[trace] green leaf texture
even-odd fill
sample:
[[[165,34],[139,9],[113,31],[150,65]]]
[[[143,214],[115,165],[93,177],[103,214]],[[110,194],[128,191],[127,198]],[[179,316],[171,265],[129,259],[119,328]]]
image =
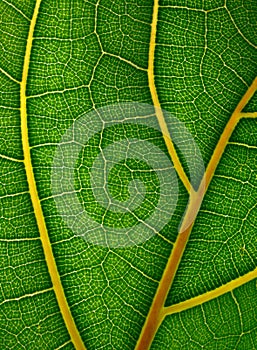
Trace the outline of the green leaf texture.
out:
[[[4,350],[58,350],[126,350],[235,349],[250,350],[257,349],[257,184],[257,98],[256,91],[257,51],[257,8],[255,0],[45,0],[40,1],[0,0],[0,262],[0,347]],[[95,244],[76,233],[59,210],[52,187],[53,162],[59,145],[68,129],[82,116],[89,115],[109,106],[136,103],[141,106],[158,105],[167,112],[164,116],[170,132],[172,128],[172,116],[183,124],[199,149],[206,170],[207,182],[203,195],[199,195],[201,173],[194,173],[199,182],[194,185],[187,159],[195,161],[195,154],[174,147],[181,166],[178,170],[162,134],[163,130],[134,122],[115,124],[119,114],[113,113],[111,126],[95,134],[82,149],[75,163],[74,182],[78,202],[94,221],[111,229],[132,227],[132,235],[142,235],[140,228],[133,232],[133,227],[150,216],[162,195],[160,180],[147,161],[129,158],[125,161],[119,160],[118,152],[113,154],[114,162],[108,181],[109,190],[114,200],[125,205],[130,199],[133,209],[127,214],[108,209],[96,199],[89,180],[93,162],[105,147],[121,140],[141,139],[160,150],[177,170],[178,194],[176,207],[168,219],[160,215],[160,228],[149,239],[125,246]],[[163,303],[156,314],[152,313],[154,301],[158,299],[158,290],[163,288],[165,271],[170,280]],[[180,228],[187,211],[193,215],[193,223],[184,244],[179,241],[183,233]],[[64,182],[62,195],[71,211],[73,203]],[[141,206],[137,208],[137,189],[143,186],[145,197]],[[191,189],[198,199],[198,207],[181,174],[181,169],[192,184]],[[175,261],[174,279],[166,267],[169,261]],[[147,322],[159,323],[150,331],[145,331]],[[89,129],[94,126],[94,119],[87,118]],[[172,200],[170,192],[165,190],[168,204]],[[158,125],[158,112],[153,108],[154,119]],[[135,197],[132,198],[131,183],[135,185]],[[178,250],[181,257],[172,260]],[[225,136],[226,125],[231,127]],[[142,117],[149,115],[143,111]]]

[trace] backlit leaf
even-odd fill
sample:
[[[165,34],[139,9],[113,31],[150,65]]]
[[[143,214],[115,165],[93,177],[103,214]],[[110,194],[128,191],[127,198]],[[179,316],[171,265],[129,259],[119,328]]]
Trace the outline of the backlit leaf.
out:
[[[1,0],[0,5],[0,269],[0,349],[57,349],[98,350],[257,349],[257,249],[257,124],[257,78],[257,8],[255,0],[39,0],[35,1]]]

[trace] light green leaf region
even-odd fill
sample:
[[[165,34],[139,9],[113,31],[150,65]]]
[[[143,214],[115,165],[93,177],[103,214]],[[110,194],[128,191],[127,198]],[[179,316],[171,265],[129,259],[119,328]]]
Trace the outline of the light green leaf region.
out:
[[[46,226],[60,279],[74,323],[87,350],[131,350],[135,349],[158,286],[177,237],[179,227],[188,203],[188,193],[178,178],[179,193],[175,210],[162,229],[145,241],[124,247],[115,247],[93,244],[75,233],[58,210],[51,188],[52,165],[57,146],[68,128],[82,116],[101,107],[127,102],[153,103],[148,81],[149,52],[154,4],[152,0],[42,0],[36,20],[26,85],[26,103],[27,126],[33,171]],[[24,59],[36,1],[0,0],[0,262],[0,349],[25,350],[81,349],[74,342],[65,321],[53,284],[48,262],[45,254],[25,168],[22,136],[20,88],[24,71]],[[159,0],[154,65],[155,84],[161,107],[183,122],[199,147],[206,168],[219,139],[235,108],[254,80],[257,69],[257,8],[255,0]],[[257,120],[246,115],[234,128],[205,196],[164,306],[173,305],[207,293],[256,269],[257,259],[257,156]],[[213,299],[166,316],[153,337],[151,350],[202,349],[257,349],[257,287],[254,278]],[[134,193],[143,186],[145,195],[142,206],[122,215],[104,209],[104,204],[96,203],[90,181],[90,173],[93,159],[105,146],[121,139],[140,138],[160,148],[162,153],[170,157],[160,131],[131,124],[114,126],[117,115],[113,114],[113,127],[89,140],[88,147],[81,151],[74,178],[79,201],[95,220],[109,227],[132,227],[150,215],[160,197],[160,183],[154,170],[145,161],[132,159],[114,164],[109,176],[109,191],[116,201],[125,202],[130,198],[130,185],[134,180]],[[255,95],[243,107],[243,113],[257,113],[257,100]],[[177,151],[188,178],[190,174],[185,155]]]

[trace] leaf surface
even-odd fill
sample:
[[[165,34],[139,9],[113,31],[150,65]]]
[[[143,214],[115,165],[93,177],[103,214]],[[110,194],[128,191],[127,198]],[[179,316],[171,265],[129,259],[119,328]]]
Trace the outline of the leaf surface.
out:
[[[182,1],[174,0],[112,1],[48,0],[36,1],[2,0],[0,4],[1,39],[0,96],[0,247],[1,260],[0,283],[0,340],[3,349],[115,349],[140,350],[187,349],[257,349],[256,237],[257,219],[256,203],[257,191],[257,96],[256,7],[254,1]],[[111,114],[110,127],[96,132],[74,161],[74,192],[80,204],[93,220],[109,230],[132,227],[129,246],[115,246],[93,243],[81,235],[85,230],[77,216],[72,227],[67,223],[66,212],[74,213],[74,202],[67,183],[63,180],[61,193],[53,193],[53,165],[60,144],[65,146],[67,131],[83,116],[87,116],[85,127],[92,131],[99,121],[96,114],[106,108]],[[137,240],[146,232],[136,222],[147,221],[163,194],[161,185],[176,187],[167,174],[162,182],[148,163],[151,155],[142,160],[128,158],[123,163],[118,151],[113,151],[113,166],[108,179],[108,187],[114,199],[112,210],[106,210],[104,200],[97,201],[98,181],[91,189],[90,178],[93,166],[100,179],[103,169],[94,165],[94,159],[112,144],[125,139],[132,143],[137,139],[148,143],[149,154],[160,148],[161,155],[170,160],[170,173],[177,173],[177,201],[173,213],[167,219],[164,212],[154,219],[157,230],[146,240]],[[151,111],[157,127],[150,127],[137,121],[138,116],[119,124],[121,106],[133,106],[156,106],[151,110],[140,111],[142,118],[148,118]],[[178,141],[174,143],[174,119],[186,127],[194,142],[185,133],[177,134]],[[204,175],[198,166],[198,147],[205,167]],[[65,214],[60,213],[57,198],[64,198]],[[75,151],[66,157],[66,148],[59,148],[64,151],[62,161],[75,157]],[[132,208],[128,214],[118,212],[128,203]],[[166,189],[167,209],[174,198]],[[145,201],[139,196],[143,182]]]

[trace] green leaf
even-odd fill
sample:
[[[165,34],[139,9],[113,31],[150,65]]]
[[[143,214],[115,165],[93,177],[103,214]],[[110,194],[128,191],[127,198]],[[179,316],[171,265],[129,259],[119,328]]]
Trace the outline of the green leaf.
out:
[[[78,349],[150,350],[203,349],[257,349],[257,234],[257,156],[257,85],[256,72],[257,66],[256,3],[248,0],[185,1],[177,0],[85,0],[39,1],[1,0],[0,5],[0,175],[0,337],[1,349]]]

